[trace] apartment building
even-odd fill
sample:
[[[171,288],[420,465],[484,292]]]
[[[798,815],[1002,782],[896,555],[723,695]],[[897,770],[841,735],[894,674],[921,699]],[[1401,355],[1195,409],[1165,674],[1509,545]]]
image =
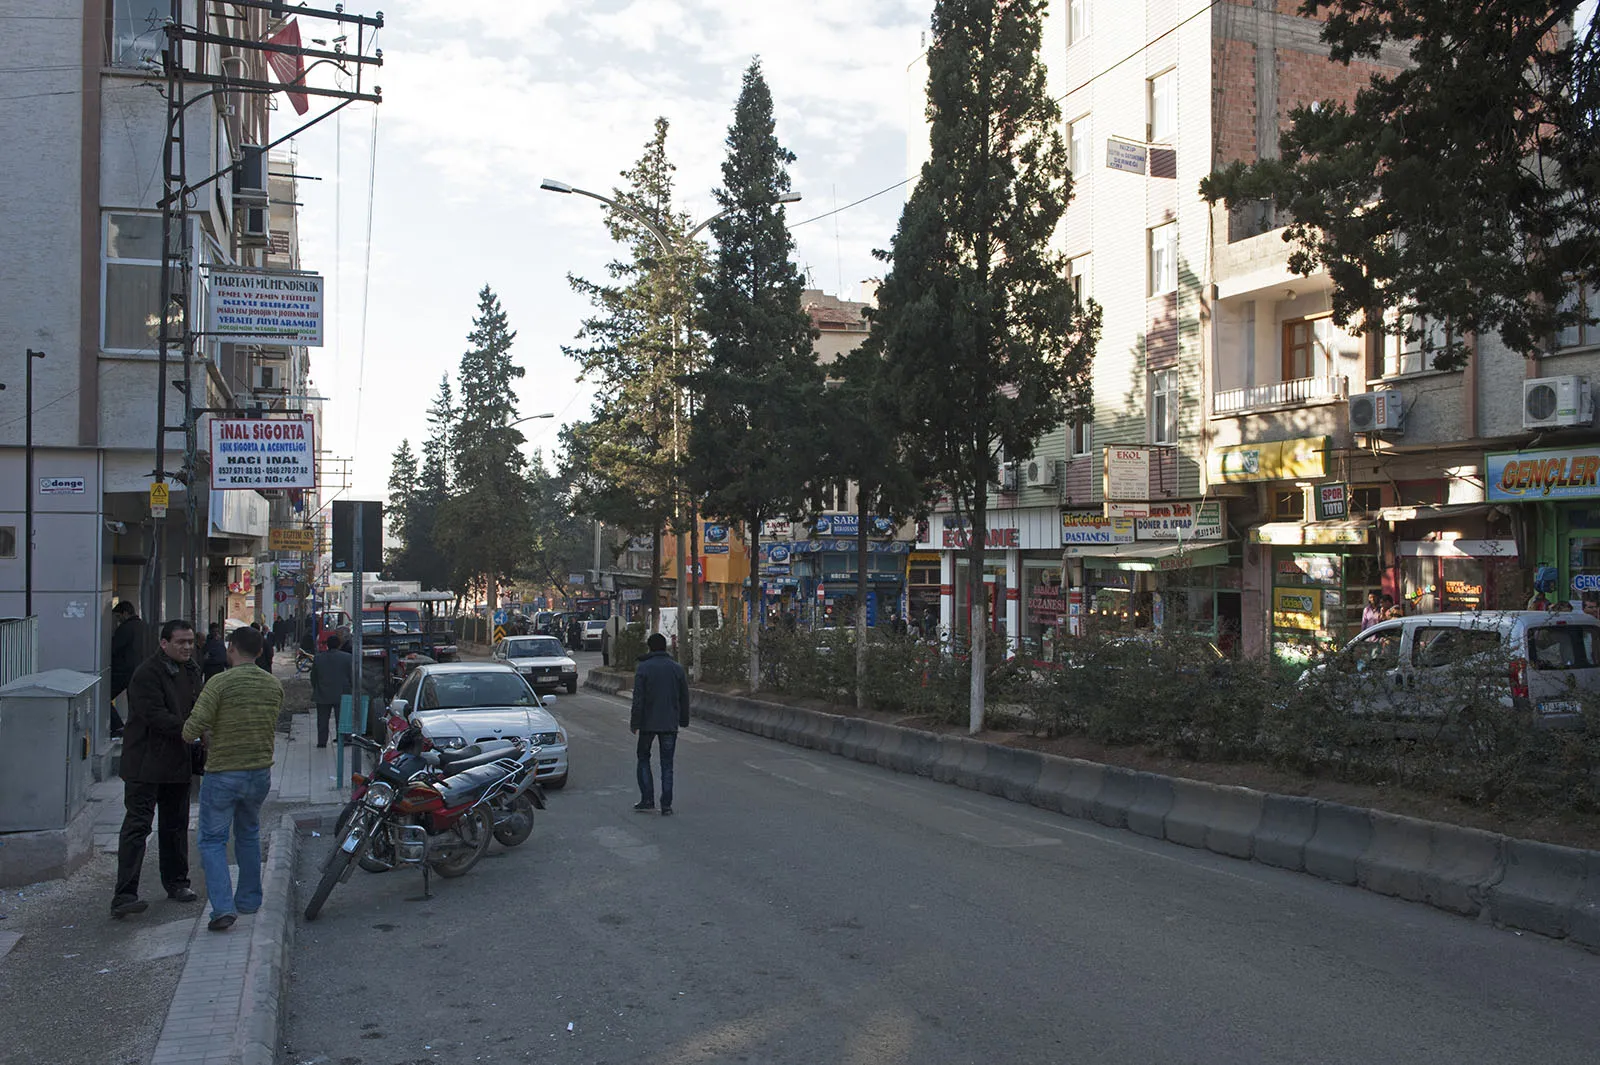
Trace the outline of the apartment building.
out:
[[[159,602],[161,616],[191,616],[200,625],[226,616],[271,617],[268,529],[318,509],[313,491],[211,491],[210,414],[292,412],[292,419],[311,416],[306,347],[226,341],[207,325],[204,310],[215,270],[298,269],[294,159],[256,152],[253,165],[204,183],[288,126],[263,93],[190,85],[183,115],[183,172],[191,192],[171,237],[172,260],[185,266],[166,313],[174,334],[165,380],[158,380],[163,250],[161,236],[168,120],[167,80],[160,61],[172,6],[169,0],[98,0],[52,5],[50,18],[30,0],[0,0],[11,55],[27,59],[0,77],[1,178],[7,190],[7,225],[0,228],[0,511],[0,616],[37,616],[40,667],[104,672],[115,601]],[[183,7],[190,29],[259,41],[277,29],[261,5],[188,3]],[[224,44],[187,44],[183,63],[194,72],[268,80],[261,53]],[[33,364],[33,434],[25,436],[24,351],[44,352]],[[34,502],[31,596],[27,578],[26,503]],[[186,403],[197,411],[195,455],[185,456]],[[152,508],[151,483],[164,478],[168,492],[164,517]],[[163,474],[157,478],[157,439],[163,433]],[[24,474],[30,442],[35,466],[31,483]]]

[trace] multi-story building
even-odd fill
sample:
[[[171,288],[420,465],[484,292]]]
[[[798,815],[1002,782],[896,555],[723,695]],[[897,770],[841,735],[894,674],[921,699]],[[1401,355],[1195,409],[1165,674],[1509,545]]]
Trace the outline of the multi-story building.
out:
[[[990,503],[991,624],[1017,647],[1103,620],[1201,630],[1241,653],[1303,654],[1309,645],[1355,634],[1367,592],[1390,595],[1417,610],[1520,606],[1539,571],[1555,597],[1600,604],[1600,464],[1587,381],[1600,366],[1600,327],[1566,330],[1538,360],[1507,353],[1492,338],[1450,337],[1449,323],[1407,323],[1415,339],[1332,322],[1329,278],[1291,274],[1280,220],[1266,206],[1209,207],[1197,193],[1201,177],[1228,162],[1272,157],[1291,109],[1320,100],[1350,100],[1372,74],[1399,70],[1407,57],[1391,47],[1370,62],[1335,64],[1296,0],[1060,0],[1049,7],[1044,54],[1052,92],[1061,103],[1075,186],[1060,236],[1079,292],[1102,306],[1105,324],[1094,364],[1094,422],[1047,434],[1029,462],[1000,465]],[[964,532],[954,514],[935,514],[917,548],[941,553],[942,620],[949,627],[966,616]],[[1430,352],[1442,342],[1464,340],[1473,355],[1463,371],[1435,371]],[[925,128],[914,124],[907,152],[914,175],[927,153]],[[920,113],[927,69],[920,59],[909,70],[911,99]],[[1600,297],[1575,293],[1600,317]]]
[[[247,146],[266,146],[274,120],[268,94],[190,85],[183,115],[183,175],[190,189],[170,240],[178,283],[165,313],[174,327],[166,381],[158,381],[163,256],[161,203],[167,182],[168,83],[159,57],[166,45],[169,0],[104,0],[53,7],[49,18],[27,0],[0,0],[12,54],[27,57],[26,72],[0,72],[1,174],[10,208],[0,236],[0,464],[0,616],[26,613],[25,500],[35,503],[31,604],[39,625],[39,667],[104,671],[114,602],[161,602],[164,616],[190,616],[201,627],[232,612],[249,620],[273,600],[256,563],[266,555],[268,525],[317,510],[310,493],[209,490],[208,423],[200,414],[193,455],[185,447],[186,402],[200,411],[309,411],[306,349],[224,342],[205,321],[208,279],[216,268],[262,269],[298,266],[293,159],[256,153],[255,166],[203,180],[244,160]],[[184,65],[193,72],[269,81],[263,53],[231,44],[184,45]],[[204,29],[217,37],[262,40],[278,28],[263,5],[199,4]],[[24,351],[44,352],[33,364],[33,479],[26,483]],[[170,492],[165,517],[152,517],[151,482],[163,478]],[[157,478],[157,439],[163,433],[163,476]],[[188,344],[177,326],[185,309]]]

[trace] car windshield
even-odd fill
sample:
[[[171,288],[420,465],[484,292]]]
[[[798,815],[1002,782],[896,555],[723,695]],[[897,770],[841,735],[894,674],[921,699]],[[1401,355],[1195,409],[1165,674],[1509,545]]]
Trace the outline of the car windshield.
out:
[[[563,652],[560,642],[553,638],[538,638],[540,639],[517,640],[508,643],[506,652],[507,658],[541,658],[562,656]]]
[[[1595,668],[1600,665],[1600,649],[1597,645],[1597,633],[1600,629],[1593,626],[1546,625],[1530,628],[1528,632],[1529,664],[1538,670]]]
[[[539,705],[536,697],[521,676],[508,670],[481,671],[444,673],[428,676],[423,683],[418,708],[425,710]]]
[[[391,612],[388,619],[389,631],[398,633],[419,631],[419,616],[414,612]],[[363,617],[363,632],[379,633],[383,631],[384,618],[382,612],[366,612]]]

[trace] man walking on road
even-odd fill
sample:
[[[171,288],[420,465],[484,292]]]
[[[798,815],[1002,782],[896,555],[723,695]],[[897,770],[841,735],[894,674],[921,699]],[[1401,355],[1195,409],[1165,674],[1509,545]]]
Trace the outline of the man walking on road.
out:
[[[282,684],[255,664],[262,650],[263,633],[253,628],[238,628],[228,636],[229,669],[207,684],[182,731],[186,740],[209,733],[207,766],[200,793],[199,850],[211,907],[210,931],[227,931],[239,915],[257,912],[262,903],[261,856],[259,822],[260,808],[268,793],[274,752],[274,734],[283,699]],[[226,851],[231,827],[239,872],[237,894],[231,880]]]
[[[112,916],[119,918],[144,911],[149,904],[139,898],[140,877],[153,821],[159,816],[157,831],[160,877],[170,899],[189,903],[198,897],[190,887],[187,832],[192,765],[190,748],[182,733],[204,683],[201,671],[193,661],[195,634],[189,622],[174,619],[162,625],[159,651],[136,668],[127,683],[129,713],[124,732],[120,772],[124,780],[126,812],[119,839],[117,880],[111,907]],[[122,625],[143,625],[135,618]]]
[[[310,672],[310,682],[317,715],[317,748],[325,748],[328,742],[330,717],[337,711],[341,697],[352,693],[353,656],[346,647],[336,645],[316,654]]]
[[[677,731],[689,725],[689,692],[685,671],[666,651],[666,638],[655,632],[648,639],[649,653],[639,661],[634,679],[630,724],[631,731],[637,735],[637,777],[642,800],[632,808],[640,813],[656,809],[650,758],[653,740],[659,739],[661,774],[661,815],[672,815],[674,759]]]

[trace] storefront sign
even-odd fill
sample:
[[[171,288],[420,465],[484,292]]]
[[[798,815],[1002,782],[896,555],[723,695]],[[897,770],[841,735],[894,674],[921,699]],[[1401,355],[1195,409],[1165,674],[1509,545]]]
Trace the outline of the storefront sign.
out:
[[[623,602],[634,602],[641,601],[643,590],[636,588],[625,588],[620,590],[620,597]]]
[[[215,490],[265,489],[304,489],[316,487],[314,421],[309,417],[294,419],[213,419],[210,428],[212,470],[211,487]]]
[[[1150,499],[1150,467],[1153,449],[1132,447],[1107,447],[1104,453],[1104,498],[1109,501],[1137,501]]]
[[[1208,480],[1213,483],[1235,483],[1261,481],[1318,479],[1326,476],[1326,454],[1328,438],[1324,436],[1211,448],[1207,457]]]
[[[1021,545],[1020,531],[1016,528],[989,528],[986,532],[985,545],[986,549],[1019,549]],[[943,529],[942,546],[946,548],[965,548],[970,545],[971,539],[968,529],[959,527],[953,528]]]
[[[1358,545],[1367,543],[1370,530],[1368,524],[1355,522],[1326,524],[1281,522],[1264,524],[1251,530],[1250,539],[1254,543],[1286,546],[1313,545]]]
[[[790,546],[784,543],[776,543],[763,547],[762,554],[772,563],[786,563],[790,560],[792,553]]]
[[[1064,545],[1085,544],[1132,543],[1135,537],[1134,519],[1128,518],[1110,518],[1096,512],[1067,512],[1062,515],[1062,541]]]
[[[38,492],[43,495],[58,494],[86,494],[86,479],[81,477],[44,477],[38,479]]]
[[[1515,540],[1506,539],[1494,540],[1460,538],[1414,541],[1401,541],[1397,546],[1397,554],[1403,557],[1467,558],[1518,558],[1518,553]]]
[[[315,530],[304,528],[273,528],[268,531],[269,551],[294,551],[305,552],[315,550]]]
[[[1219,540],[1224,538],[1224,513],[1221,501],[1211,500],[1196,503],[1186,502],[1151,504],[1150,516],[1135,520],[1136,539],[1162,541]]]
[[[1342,483],[1317,485],[1312,492],[1315,506],[1315,518],[1320,521],[1343,519],[1348,516],[1348,487]]]
[[[1600,574],[1574,574],[1571,579],[1571,587],[1573,592],[1580,595],[1584,593],[1600,592]]]
[[[786,518],[766,519],[762,524],[762,539],[767,540],[788,540],[792,538],[792,522]]]
[[[1322,605],[1322,590],[1318,588],[1273,588],[1273,628],[1303,631],[1316,631],[1321,628]]]
[[[858,515],[853,514],[820,515],[811,522],[813,532],[820,536],[856,536],[858,532]],[[869,520],[868,536],[879,538],[886,538],[893,535],[895,527],[891,519],[880,516],[871,516]]]
[[[1061,616],[1066,613],[1066,602],[1064,598],[1064,591],[1060,585],[1040,584],[1031,590],[1026,601],[1026,608],[1029,620],[1039,624],[1052,625],[1058,622]]]
[[[206,287],[211,336],[228,342],[239,343],[322,346],[322,278],[316,274],[212,269],[208,274]]]
[[[1571,499],[1600,497],[1600,445],[1593,444],[1543,450],[1488,454],[1486,460],[1487,498],[1491,501],[1531,501],[1543,499]]]

